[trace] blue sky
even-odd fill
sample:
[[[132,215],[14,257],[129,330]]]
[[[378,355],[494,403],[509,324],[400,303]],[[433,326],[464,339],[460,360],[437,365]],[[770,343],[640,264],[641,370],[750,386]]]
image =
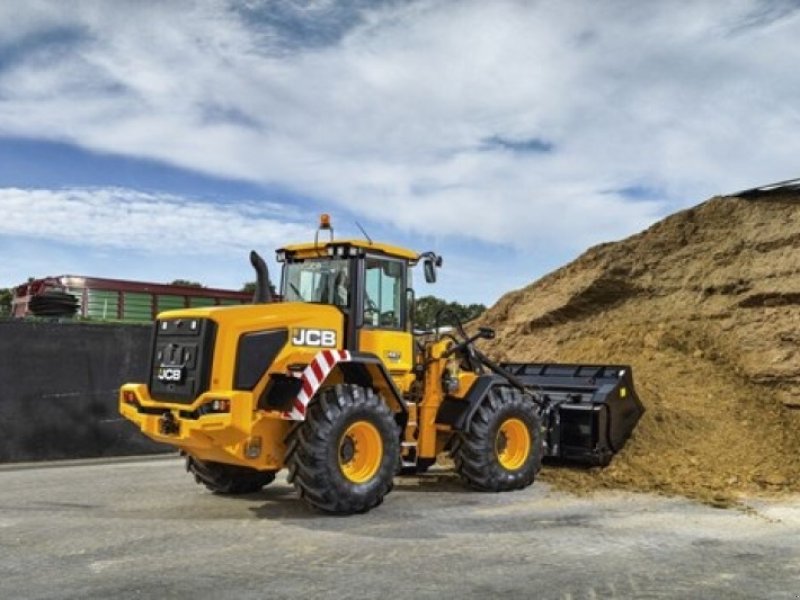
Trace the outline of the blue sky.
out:
[[[13,286],[28,277],[68,273],[157,281],[188,277],[216,287],[235,287],[252,278],[246,252],[252,247],[271,257],[274,247],[310,238],[320,212],[331,212],[338,235],[356,236],[358,220],[374,238],[444,254],[445,266],[435,289],[419,284],[420,292],[491,305],[503,292],[522,286],[570,260],[591,245],[636,233],[664,216],[717,194],[799,176],[800,18],[797,1],[668,2],[386,1],[104,2],[10,1],[0,7],[0,286]]]

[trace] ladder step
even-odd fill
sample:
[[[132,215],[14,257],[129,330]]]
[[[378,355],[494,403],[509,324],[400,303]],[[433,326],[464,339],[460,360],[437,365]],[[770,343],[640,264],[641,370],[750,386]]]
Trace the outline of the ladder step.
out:
[[[409,450],[408,454],[410,455],[408,458],[401,455],[401,463],[403,467],[414,467],[417,465],[418,455],[416,450],[418,445],[416,441],[412,442],[406,441],[401,441],[401,449],[405,449]]]

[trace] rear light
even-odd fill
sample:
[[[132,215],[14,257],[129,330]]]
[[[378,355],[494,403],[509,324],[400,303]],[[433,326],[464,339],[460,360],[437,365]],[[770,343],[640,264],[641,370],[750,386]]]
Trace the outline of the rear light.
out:
[[[215,399],[207,402],[200,406],[198,410],[200,415],[230,413],[230,399]]]
[[[125,390],[123,393],[123,400],[126,404],[133,405],[138,405],[138,400],[135,393],[130,390]]]
[[[215,400],[211,402],[212,410],[215,412],[229,412],[230,408],[230,400]]]

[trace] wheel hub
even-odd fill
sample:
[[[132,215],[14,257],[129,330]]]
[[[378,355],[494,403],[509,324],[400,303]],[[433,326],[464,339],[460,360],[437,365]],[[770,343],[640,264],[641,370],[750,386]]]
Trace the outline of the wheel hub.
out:
[[[500,465],[507,470],[512,471],[520,469],[528,460],[532,445],[530,432],[526,424],[518,418],[509,418],[500,425],[495,441],[495,454]]]
[[[374,424],[364,419],[353,423],[347,428],[340,439],[338,449],[338,459],[340,471],[346,479],[353,483],[360,484],[370,481],[380,469],[383,457],[383,441],[380,433]]]
[[[350,436],[346,436],[343,440],[339,450],[341,463],[344,464],[350,463],[353,459],[355,455],[356,451],[356,445],[354,439]]]
[[[508,440],[507,436],[504,431],[500,430],[498,434],[496,442],[496,450],[498,454],[503,454],[506,449],[508,444]]]

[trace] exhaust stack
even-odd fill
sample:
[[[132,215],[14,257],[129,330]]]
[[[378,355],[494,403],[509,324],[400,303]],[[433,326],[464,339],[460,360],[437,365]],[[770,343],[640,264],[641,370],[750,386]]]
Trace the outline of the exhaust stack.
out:
[[[273,302],[267,266],[263,258],[254,250],[250,254],[250,261],[256,272],[256,286],[253,298],[253,304],[264,304]]]

